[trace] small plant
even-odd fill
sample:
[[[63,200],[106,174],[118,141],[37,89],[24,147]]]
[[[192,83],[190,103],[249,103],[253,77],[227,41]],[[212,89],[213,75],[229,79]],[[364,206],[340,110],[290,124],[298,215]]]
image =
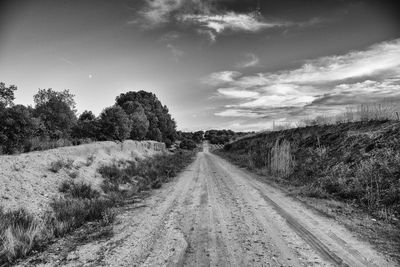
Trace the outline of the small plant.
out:
[[[20,209],[15,211],[4,212],[0,207],[0,264],[3,266],[17,258],[26,256],[37,243],[41,233],[38,221],[24,209]]]
[[[59,191],[73,198],[81,198],[92,199],[97,198],[101,195],[100,194],[99,192],[91,188],[91,186],[82,182],[78,183],[75,183],[71,181],[65,181],[59,186]]]
[[[73,165],[74,160],[70,159],[64,160],[60,159],[55,161],[50,164],[49,170],[55,173],[57,173],[63,168],[71,169]]]
[[[69,171],[68,174],[70,178],[74,179],[78,177],[79,173],[78,171]]]
[[[50,164],[49,170],[53,172],[53,173],[57,173],[63,168],[64,164],[63,160],[60,159],[60,160],[55,161]]]
[[[102,221],[104,212],[110,208],[112,203],[107,200],[97,199],[68,198],[64,199],[58,199],[49,204],[52,208],[54,213],[54,217],[51,221],[51,226],[54,230],[54,235],[57,237],[62,236],[67,233],[89,221]]]
[[[84,164],[88,167],[92,165],[94,161],[95,158],[93,154],[91,155],[89,155],[86,160],[86,164]]]

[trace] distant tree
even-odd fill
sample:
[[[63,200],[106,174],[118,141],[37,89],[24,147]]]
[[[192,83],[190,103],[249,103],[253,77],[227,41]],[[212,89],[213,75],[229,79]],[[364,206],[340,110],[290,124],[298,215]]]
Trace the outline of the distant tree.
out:
[[[67,89],[62,92],[56,92],[51,89],[39,89],[38,93],[34,96],[35,108],[34,115],[42,121],[47,131],[46,135],[53,139],[64,138],[69,138],[73,127],[75,126],[77,120],[74,109],[75,105],[72,93],[71,95]]]
[[[155,94],[143,91],[133,92],[132,91],[122,94],[116,98],[116,104],[122,107],[127,112],[127,107],[125,103],[130,102],[136,102],[140,104],[143,108],[146,117],[149,123],[148,130],[145,137],[148,139],[166,142],[168,138],[172,143],[176,137],[176,122],[172,119],[167,107],[162,105],[160,101],[157,98]]]
[[[197,131],[193,133],[193,135],[192,139],[194,142],[199,143],[203,141],[204,132],[202,131]]]
[[[196,143],[192,140],[188,139],[184,139],[180,144],[180,148],[184,149],[191,150],[195,149],[197,147]]]
[[[1,107],[5,108],[5,107],[13,105],[13,102],[15,98],[14,95],[14,91],[18,90],[16,89],[18,88],[14,85],[11,85],[8,87],[5,86],[5,83],[1,82],[0,85],[0,109]]]
[[[39,89],[37,93],[34,96],[34,102],[36,106],[40,106],[45,104],[49,102],[51,100],[57,100],[58,102],[62,102],[68,105],[69,108],[74,112],[76,112],[76,104],[74,98],[75,97],[68,89],[61,91],[54,91],[54,90],[50,88],[48,89]]]
[[[99,127],[98,122],[95,115],[90,111],[84,111],[79,117],[76,125],[73,130],[72,136],[75,138],[83,139],[84,138],[89,138],[95,140],[100,139],[101,137],[99,131]]]
[[[146,116],[143,106],[137,101],[127,101],[121,106],[128,115],[132,122],[132,129],[130,134],[130,138],[134,140],[144,140],[148,132],[149,126],[149,122]]]
[[[32,109],[21,105],[16,105],[11,107],[3,109],[0,113],[0,120],[1,124],[0,131],[0,152],[10,154],[17,152],[24,152],[24,146],[29,139],[34,136],[38,133],[39,125],[39,121],[34,119],[32,116]]]
[[[109,140],[117,140],[122,141],[128,138],[131,132],[132,126],[132,122],[129,117],[125,112],[120,106],[113,106],[103,110],[103,111],[100,115],[99,121],[99,125],[102,133],[102,139]]]

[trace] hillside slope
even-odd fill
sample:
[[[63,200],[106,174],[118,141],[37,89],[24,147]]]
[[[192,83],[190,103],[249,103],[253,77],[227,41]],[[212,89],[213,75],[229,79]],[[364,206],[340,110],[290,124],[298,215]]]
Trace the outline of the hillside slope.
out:
[[[226,145],[223,150],[215,152],[237,164],[259,174],[261,179],[268,183],[272,183],[286,190],[327,215],[334,217],[350,229],[356,232],[363,238],[371,242],[382,251],[395,258],[400,259],[400,178],[400,123],[388,121],[369,121],[299,128],[273,132],[268,132],[248,137]]]
[[[134,141],[128,140],[122,143],[117,143],[109,141],[105,142],[99,142],[70,147],[65,147],[43,151],[27,153],[18,155],[6,156],[0,156],[0,180],[1,184],[0,191],[1,206],[6,210],[10,209],[13,210],[21,207],[25,208],[32,213],[40,213],[48,208],[48,204],[52,198],[60,195],[58,188],[61,183],[69,178],[91,184],[95,188],[100,190],[100,185],[103,179],[97,171],[98,167],[104,164],[109,164],[114,161],[127,160],[134,160],[153,155],[165,151],[165,144],[152,141]]]

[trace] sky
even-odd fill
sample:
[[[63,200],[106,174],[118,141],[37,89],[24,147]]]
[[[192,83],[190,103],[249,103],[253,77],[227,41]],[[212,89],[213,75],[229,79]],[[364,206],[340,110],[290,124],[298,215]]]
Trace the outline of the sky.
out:
[[[68,89],[75,95],[78,112],[90,110],[98,115],[104,108],[114,104],[116,96],[123,92],[143,90],[155,93],[162,103],[168,107],[180,130],[188,131],[226,128],[238,131],[258,131],[270,128],[273,123],[292,123],[319,115],[332,115],[362,103],[400,100],[400,11],[393,0],[327,0],[89,0],[7,0],[0,3],[0,82],[17,85],[15,104],[33,105],[33,96],[39,88]]]

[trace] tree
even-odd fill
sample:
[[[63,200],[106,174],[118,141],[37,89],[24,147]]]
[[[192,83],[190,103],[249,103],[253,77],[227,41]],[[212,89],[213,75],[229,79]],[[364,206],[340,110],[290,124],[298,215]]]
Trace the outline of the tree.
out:
[[[76,104],[74,99],[75,95],[72,94],[68,89],[61,91],[54,91],[54,90],[50,88],[48,89],[39,89],[37,94],[34,95],[34,102],[36,106],[40,106],[45,104],[49,102],[51,100],[57,100],[58,102],[62,102],[68,105],[69,108],[75,113],[76,113]]]
[[[75,138],[79,138],[80,139],[84,138],[88,138],[96,140],[100,138],[101,138],[99,131],[99,127],[98,122],[95,116],[91,111],[87,111],[85,110],[79,117],[76,125],[73,130],[72,136]]]
[[[113,106],[103,110],[103,111],[100,115],[99,123],[102,134],[103,139],[108,140],[117,140],[122,141],[128,138],[130,134],[132,127],[132,122],[129,117],[121,107],[117,106]]]
[[[130,138],[134,140],[143,140],[146,136],[148,132],[149,126],[149,122],[146,116],[143,106],[137,101],[127,101],[121,106],[128,115],[132,122],[132,129],[130,134]]]
[[[14,91],[18,90],[17,89],[17,87],[15,85],[11,85],[8,87],[5,86],[5,83],[1,82],[0,85],[0,109],[1,107],[5,108],[5,107],[13,105],[13,100],[15,99],[14,95]]]
[[[188,139],[184,139],[180,144],[180,148],[184,149],[191,150],[195,149],[197,147],[196,143],[192,140]]]
[[[46,129],[46,133],[49,137],[53,139],[64,138],[69,138],[72,130],[76,123],[76,117],[75,113],[71,108],[71,99],[65,99],[57,94],[53,94],[51,90],[46,92],[51,92],[47,95],[43,94],[43,91],[39,90],[38,94],[34,96],[35,101],[36,105],[34,115],[42,121]]]
[[[17,152],[23,152],[25,145],[29,139],[36,135],[39,127],[39,122],[32,117],[32,110],[22,105],[16,105],[9,108],[3,109],[0,113],[0,119],[1,123],[0,132],[0,149],[2,153],[11,154]]]
[[[168,142],[174,141],[176,137],[176,122],[172,119],[167,107],[162,105],[161,103],[157,98],[155,94],[143,91],[134,92],[130,91],[122,94],[116,98],[116,105],[121,106],[128,113],[127,107],[125,103],[130,102],[136,102],[140,104],[143,108],[146,117],[149,123],[147,134],[146,133],[146,138],[153,140]]]

